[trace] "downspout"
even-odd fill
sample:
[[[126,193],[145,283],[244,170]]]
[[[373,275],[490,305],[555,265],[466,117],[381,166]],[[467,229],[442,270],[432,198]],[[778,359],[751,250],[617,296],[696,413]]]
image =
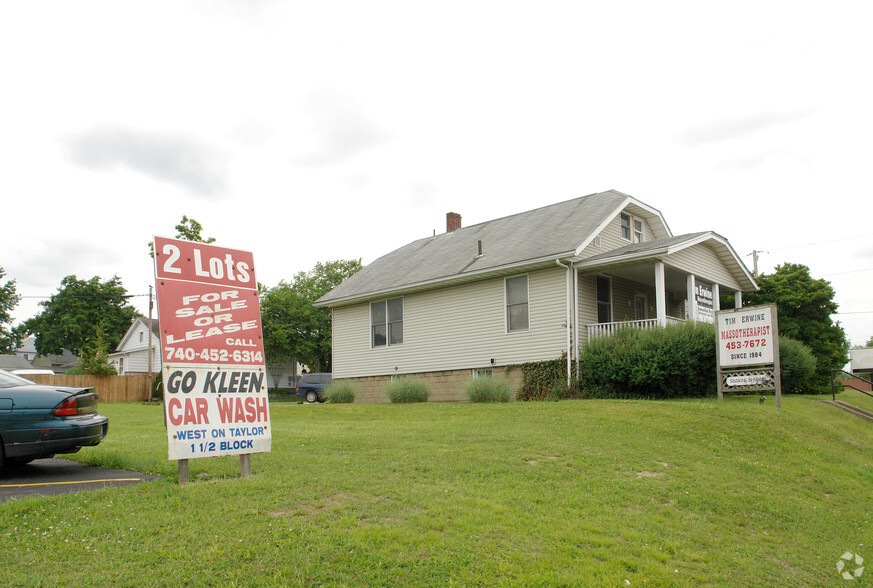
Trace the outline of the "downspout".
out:
[[[566,321],[567,333],[566,337],[567,349],[567,386],[570,387],[571,383],[572,357],[572,344],[571,331],[572,327],[571,320],[571,274],[572,264],[566,265],[556,258],[557,265],[567,270],[566,291]]]
[[[573,330],[574,352],[573,358],[576,362],[575,378],[577,383],[579,382],[580,370],[580,347],[579,343],[580,331],[578,327],[579,323],[579,299],[578,268],[573,267],[571,262],[572,271],[573,299],[574,304],[573,325]]]

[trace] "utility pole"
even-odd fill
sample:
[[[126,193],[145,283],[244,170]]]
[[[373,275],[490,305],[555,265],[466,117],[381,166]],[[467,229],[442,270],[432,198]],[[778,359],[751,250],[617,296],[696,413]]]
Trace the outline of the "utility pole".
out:
[[[146,401],[150,402],[153,389],[154,380],[153,365],[153,336],[152,313],[153,307],[152,294],[153,286],[149,284],[149,300],[148,304],[149,310],[149,316],[148,335],[149,339],[148,352],[148,388]]]
[[[753,259],[753,276],[756,277],[758,276],[758,257],[760,253],[769,253],[765,251],[753,250],[751,254],[749,254]]]

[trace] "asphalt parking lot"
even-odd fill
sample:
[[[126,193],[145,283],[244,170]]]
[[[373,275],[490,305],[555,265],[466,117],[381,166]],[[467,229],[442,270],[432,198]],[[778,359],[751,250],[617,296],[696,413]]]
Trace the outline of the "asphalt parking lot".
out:
[[[89,466],[63,459],[53,458],[36,460],[24,466],[16,467],[5,467],[0,470],[0,502],[27,496],[64,494],[85,490],[108,487],[124,486],[158,479],[160,476],[146,475],[130,471]]]

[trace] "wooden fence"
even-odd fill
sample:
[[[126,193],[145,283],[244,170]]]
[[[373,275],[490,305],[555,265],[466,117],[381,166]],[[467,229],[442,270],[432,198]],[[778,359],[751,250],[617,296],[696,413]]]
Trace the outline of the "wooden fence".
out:
[[[146,374],[138,375],[108,376],[49,374],[27,374],[26,378],[38,384],[78,387],[91,387],[97,390],[99,402],[133,402],[149,400],[150,396],[148,383],[150,378]]]

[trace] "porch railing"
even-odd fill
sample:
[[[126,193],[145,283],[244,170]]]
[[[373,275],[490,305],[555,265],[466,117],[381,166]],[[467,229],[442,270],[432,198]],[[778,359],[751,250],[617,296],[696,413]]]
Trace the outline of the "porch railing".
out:
[[[586,325],[588,341],[595,337],[613,335],[617,330],[626,328],[639,329],[650,329],[658,326],[658,319],[646,319],[642,320],[620,321],[614,322],[590,324]],[[684,323],[684,319],[667,316],[666,320],[668,325]]]

